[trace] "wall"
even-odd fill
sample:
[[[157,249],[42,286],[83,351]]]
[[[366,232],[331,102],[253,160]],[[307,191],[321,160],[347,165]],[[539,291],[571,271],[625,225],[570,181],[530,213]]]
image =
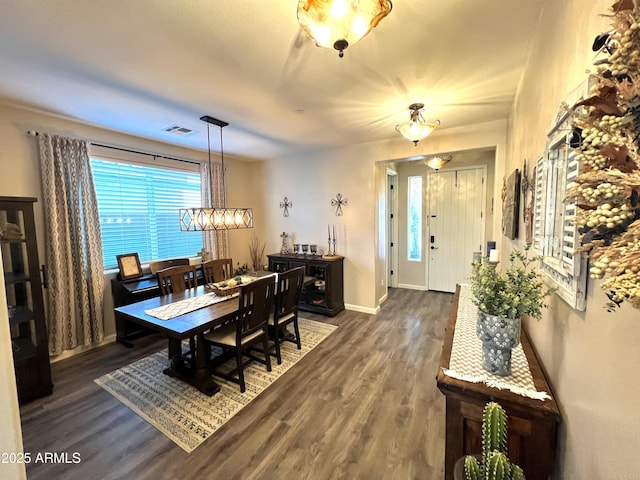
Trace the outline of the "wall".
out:
[[[574,311],[556,297],[541,321],[528,321],[526,327],[547,373],[561,409],[562,416],[557,478],[569,480],[594,479],[638,479],[638,464],[637,451],[640,444],[640,411],[637,400],[640,383],[638,372],[640,365],[640,312],[625,306],[617,313],[609,313],[603,308],[606,298],[598,282],[590,281],[588,287],[587,310],[583,312]],[[609,29],[608,19],[600,15],[609,12],[612,1],[565,0],[546,2],[536,36],[532,39],[530,57],[521,82],[508,126],[510,146],[506,169],[520,168],[523,158],[534,160],[544,151],[546,133],[564,96],[586,78],[585,70],[593,70],[591,45],[595,35]],[[503,254],[511,243],[503,238]]]
[[[0,435],[0,454],[19,453],[23,452],[22,438],[16,385],[9,327],[8,309],[6,301],[6,296],[2,293],[0,297],[0,425],[2,425],[2,435]],[[0,478],[21,480],[26,478],[26,472],[24,463],[10,462],[5,464],[3,456],[0,460]],[[5,291],[4,276],[0,275],[0,292]],[[3,260],[0,254],[0,271],[2,271]]]

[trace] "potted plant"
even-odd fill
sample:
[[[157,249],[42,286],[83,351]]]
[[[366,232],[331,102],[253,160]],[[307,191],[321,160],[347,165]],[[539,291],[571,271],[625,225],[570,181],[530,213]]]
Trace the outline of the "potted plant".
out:
[[[505,271],[499,271],[496,264],[485,261],[473,263],[471,278],[471,290],[473,297],[473,302],[478,308],[477,335],[483,343],[483,367],[489,372],[503,376],[509,375],[511,370],[511,351],[519,342],[522,316],[528,315],[540,320],[542,313],[542,309],[548,306],[544,299],[555,290],[545,284],[539,271],[532,268],[532,264],[536,263],[540,257],[529,257],[529,244],[523,251],[516,249],[511,251],[508,266]]]
[[[522,470],[518,465],[511,463],[506,454],[507,440],[507,417],[503,408],[497,402],[488,402],[485,407],[483,414],[482,429],[482,454],[480,464],[476,456],[468,455],[464,457],[464,471],[466,480],[525,480],[525,476]]]

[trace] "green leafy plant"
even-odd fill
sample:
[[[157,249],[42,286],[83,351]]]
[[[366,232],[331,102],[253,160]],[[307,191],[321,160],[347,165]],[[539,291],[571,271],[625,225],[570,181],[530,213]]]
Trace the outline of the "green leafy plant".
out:
[[[507,436],[507,417],[503,408],[497,402],[488,402],[485,407],[483,414],[482,433],[482,464],[478,463],[476,457],[469,455],[465,457],[464,467],[466,480],[525,480],[525,475],[519,466],[511,463],[506,454]]]
[[[541,318],[543,308],[548,306],[545,302],[545,298],[555,290],[545,284],[539,271],[531,268],[533,264],[539,261],[540,256],[528,257],[529,245],[522,251],[517,249],[511,250],[509,265],[505,271],[498,271],[497,266],[485,261],[473,263],[471,278],[471,289],[473,296],[473,303],[485,314],[515,319],[520,318],[524,315],[529,315],[537,319]]]

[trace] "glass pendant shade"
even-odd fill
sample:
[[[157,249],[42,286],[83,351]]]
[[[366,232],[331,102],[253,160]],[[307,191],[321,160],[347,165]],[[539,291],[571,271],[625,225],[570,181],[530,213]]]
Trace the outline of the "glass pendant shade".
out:
[[[334,48],[339,51],[339,56],[343,58],[343,52],[348,46],[352,45],[361,39],[385,17],[390,13],[393,3],[389,0],[299,0],[297,14],[299,23],[302,29],[319,47]]]
[[[221,207],[200,207],[179,209],[180,223],[180,231],[202,231],[253,228],[253,214],[251,208],[231,208],[224,205]],[[225,180],[224,155],[222,132],[222,128],[228,125],[228,123],[210,116],[204,116],[199,119],[207,123],[208,155],[209,169],[209,175],[211,175],[211,158],[210,135],[209,125],[214,124],[220,127],[220,143],[222,170],[222,198],[226,199]],[[213,183],[210,177],[209,182],[210,188],[212,188]],[[212,193],[208,198],[213,198]]]
[[[407,123],[400,125],[396,125],[396,130],[405,138],[412,141],[417,146],[418,142],[435,130],[440,124],[440,120],[436,120],[435,122],[425,122],[422,116],[422,110],[425,106],[421,103],[414,103],[409,106],[409,110],[411,111],[411,120]]]
[[[430,134],[440,125],[439,119],[434,122],[425,122],[425,121],[421,113],[424,106],[425,105],[418,103],[411,105],[409,108],[411,112],[411,119],[408,123],[399,125],[396,126],[396,130],[400,133],[407,139],[413,142],[417,146],[418,142]]]
[[[425,164],[431,168],[436,170],[436,171],[443,167],[448,163],[451,161],[452,157],[450,156],[445,157],[441,156],[435,156],[425,161]]]
[[[195,231],[218,230],[237,229],[252,228],[253,214],[251,208],[192,208],[180,209],[180,229],[183,231]]]

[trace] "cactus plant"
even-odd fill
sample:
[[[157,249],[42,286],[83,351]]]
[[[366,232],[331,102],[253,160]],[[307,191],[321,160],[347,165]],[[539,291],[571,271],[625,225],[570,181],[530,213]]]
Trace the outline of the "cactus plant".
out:
[[[465,476],[467,480],[525,480],[524,473],[519,466],[511,463],[506,455],[507,433],[507,418],[503,408],[497,402],[489,402],[485,407],[483,415],[482,432],[482,440],[483,446],[481,465],[474,456],[466,456],[464,464]]]

